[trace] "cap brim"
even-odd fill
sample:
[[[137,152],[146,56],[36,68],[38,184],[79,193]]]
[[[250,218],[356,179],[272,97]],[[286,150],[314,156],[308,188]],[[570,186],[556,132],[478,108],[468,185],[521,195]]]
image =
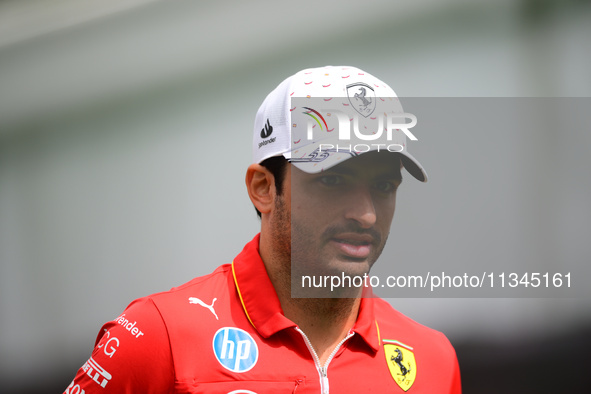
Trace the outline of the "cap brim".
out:
[[[311,144],[307,146],[284,154],[285,157],[295,166],[306,173],[315,174],[331,168],[353,157],[369,152],[374,152],[378,150],[372,150],[357,153],[348,151],[331,151],[325,150],[320,152],[318,148],[318,144]],[[399,154],[404,167],[413,177],[422,182],[426,182],[428,178],[425,170],[418,160],[405,150],[398,152],[391,152],[391,154]]]
[[[409,152],[403,151],[398,153],[401,155],[401,160],[404,167],[413,177],[422,182],[427,182],[428,178],[427,174],[425,170],[418,160],[416,160]]]

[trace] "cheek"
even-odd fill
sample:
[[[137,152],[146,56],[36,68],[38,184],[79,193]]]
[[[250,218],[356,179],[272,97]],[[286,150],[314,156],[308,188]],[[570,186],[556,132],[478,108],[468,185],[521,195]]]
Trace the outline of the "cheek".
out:
[[[378,220],[383,224],[384,228],[385,227],[389,228],[393,219],[395,211],[396,203],[396,199],[394,195],[391,200],[385,201],[377,207]]]
[[[301,222],[303,220],[307,222],[317,219],[322,208],[323,204],[322,200],[314,196],[310,193],[298,192],[299,193],[292,192],[291,199],[290,198],[291,205],[292,219]]]
[[[340,207],[336,201],[327,202],[313,199],[305,200],[305,199],[297,202],[292,199],[292,221],[300,223],[300,225],[307,227],[312,231],[316,232],[327,226],[334,225],[335,221],[339,222],[344,215],[338,207]]]

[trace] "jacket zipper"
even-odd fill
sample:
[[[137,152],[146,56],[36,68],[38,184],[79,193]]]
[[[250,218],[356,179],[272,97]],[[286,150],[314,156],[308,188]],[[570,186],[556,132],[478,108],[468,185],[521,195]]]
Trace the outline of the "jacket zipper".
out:
[[[328,357],[324,366],[320,366],[320,361],[318,356],[310,341],[306,335],[299,327],[294,327],[302,336],[314,360],[315,365],[319,374],[321,391],[321,394],[329,394],[329,381],[327,375],[327,369],[329,364],[336,354],[341,346],[350,338],[354,335],[354,331],[349,331],[348,335],[342,340],[338,344]]]

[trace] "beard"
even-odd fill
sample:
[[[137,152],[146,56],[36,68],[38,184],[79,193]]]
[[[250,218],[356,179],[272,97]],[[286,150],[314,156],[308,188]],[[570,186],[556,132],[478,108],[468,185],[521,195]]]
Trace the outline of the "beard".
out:
[[[310,243],[314,237],[310,232],[302,229],[295,225],[297,236],[295,242],[292,237],[293,225],[291,218],[291,211],[287,209],[284,199],[279,196],[276,200],[276,213],[271,220],[275,247],[275,256],[281,264],[275,265],[277,274],[276,278],[281,289],[275,290],[281,292],[293,302],[297,302],[300,308],[310,315],[336,318],[348,316],[359,294],[356,288],[353,294],[349,288],[347,292],[326,294],[326,289],[312,289],[302,287],[301,277],[306,270],[302,264],[298,264],[300,257],[293,255],[292,251],[305,249]]]
[[[297,218],[285,209],[283,201],[280,206],[281,214],[277,216],[276,225],[280,225],[281,231],[277,231],[277,241],[280,242],[284,264],[282,268],[283,274],[290,278],[289,282],[292,298],[358,298],[363,289],[354,285],[331,286],[331,279],[326,282],[324,278],[341,277],[363,277],[369,273],[372,266],[381,254],[389,234],[382,236],[379,231],[374,228],[363,228],[356,222],[351,221],[327,227],[319,233],[318,228],[306,222],[305,218]],[[373,238],[371,255],[364,259],[357,259],[340,256],[333,251],[329,241],[339,234],[352,233],[369,235]],[[304,277],[316,279],[319,286],[304,285],[303,281]]]
[[[282,262],[289,261],[291,257],[291,213],[286,207],[286,206],[283,196],[276,196],[275,201],[275,213],[272,218],[271,221],[273,232],[272,236],[274,237],[275,250]],[[284,266],[285,262],[281,265]]]

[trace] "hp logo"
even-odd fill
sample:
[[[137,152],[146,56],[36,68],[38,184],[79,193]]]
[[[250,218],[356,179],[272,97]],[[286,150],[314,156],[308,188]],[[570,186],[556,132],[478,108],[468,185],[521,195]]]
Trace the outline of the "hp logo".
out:
[[[232,327],[223,327],[216,332],[213,339],[213,347],[214,353],[217,359],[223,367],[233,372],[242,373],[251,370],[257,362],[258,358],[258,348],[253,338],[245,331],[241,329]]]

